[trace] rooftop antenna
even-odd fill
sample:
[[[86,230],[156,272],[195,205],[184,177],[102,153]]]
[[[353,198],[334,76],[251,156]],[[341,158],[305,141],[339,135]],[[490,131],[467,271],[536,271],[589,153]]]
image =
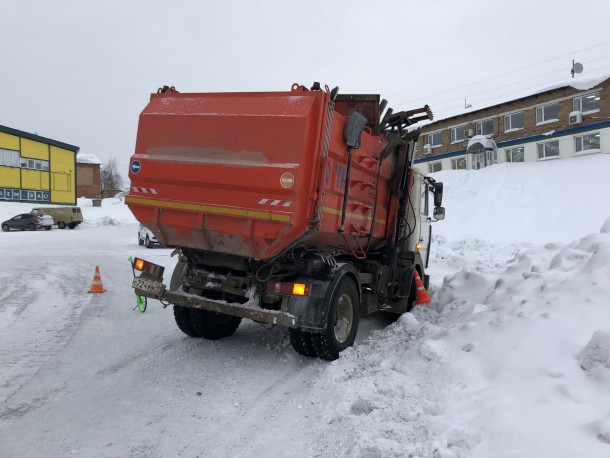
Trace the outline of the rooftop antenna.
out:
[[[465,97],[465,109],[472,108],[472,105],[471,104],[467,104],[467,100]]]
[[[584,66],[580,63],[575,63],[574,59],[572,62],[571,74],[573,79],[575,74],[580,74],[583,70]]]

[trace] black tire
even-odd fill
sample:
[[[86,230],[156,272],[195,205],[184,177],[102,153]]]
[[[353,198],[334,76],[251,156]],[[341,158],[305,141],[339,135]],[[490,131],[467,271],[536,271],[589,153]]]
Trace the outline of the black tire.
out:
[[[36,229],[36,225],[32,223],[31,222],[28,226],[28,230],[33,231],[37,230]]]
[[[176,265],[172,274],[170,281],[170,291],[176,291],[181,287],[182,283],[182,278],[187,267],[187,262],[179,261]]]
[[[71,229],[75,229],[76,225],[77,224],[71,223],[69,225],[68,223],[68,228]]]
[[[191,318],[190,309],[175,305],[173,308],[175,321],[180,330],[185,334],[191,337],[202,337],[194,328],[191,322]]]
[[[209,340],[216,340],[231,336],[237,330],[243,318],[199,309],[191,309],[191,324],[196,333],[202,337]]]
[[[142,238],[140,238],[139,234],[138,237],[138,244],[141,246],[145,245],[144,244],[144,242]]]
[[[10,231],[10,226],[9,228],[8,224],[4,224],[2,225],[2,229],[5,233],[6,232]]]
[[[61,221],[57,223],[58,228],[61,229],[65,229],[66,225],[63,221]]]
[[[203,337],[195,329],[192,324],[191,316],[191,312],[189,308],[174,305],[173,309],[174,311],[174,317],[177,325],[183,333],[191,337]],[[186,262],[179,261],[174,270],[170,282],[170,291],[177,291],[181,286],[181,281],[184,270],[188,267]],[[143,244],[143,240],[139,238],[142,243]]]
[[[149,249],[152,248],[153,243],[152,243],[147,235],[145,239],[144,245]]]
[[[325,305],[328,312],[328,318],[326,328],[322,333],[316,333],[312,334],[312,345],[319,357],[326,360],[335,360],[339,358],[339,353],[349,347],[353,345],[357,332],[359,320],[359,308],[360,308],[358,291],[355,282],[351,278],[344,276],[339,282],[332,295]]]
[[[51,226],[45,226],[45,230],[48,230],[46,231],[51,230]]]
[[[298,353],[305,356],[311,357],[318,356],[312,342],[312,333],[295,329],[289,329],[290,342],[294,350]]]
[[[414,274],[412,275],[410,292],[408,300],[408,307],[407,312],[413,311],[412,310],[415,305],[415,303],[417,295],[417,291],[415,283],[415,276]]]

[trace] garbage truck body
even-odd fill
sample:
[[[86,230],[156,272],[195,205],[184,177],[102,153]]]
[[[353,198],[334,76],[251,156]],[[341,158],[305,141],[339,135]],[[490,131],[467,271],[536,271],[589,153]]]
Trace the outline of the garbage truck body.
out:
[[[177,325],[188,336],[218,339],[233,334],[244,317],[264,324],[288,326],[292,346],[301,354],[332,360],[353,343],[361,314],[384,310],[399,314],[409,311],[416,299],[419,279],[426,289],[431,221],[443,218],[442,185],[414,170],[414,148],[419,132],[412,124],[433,117],[429,107],[395,113],[375,94],[344,95],[316,83],[310,88],[294,83],[289,91],[245,93],[181,93],[167,86],[154,94],[140,116],[135,151],[130,163],[131,188],[125,201],[137,219],[154,233],[161,244],[174,248],[179,260],[168,284],[163,283],[162,268],[146,261],[134,262],[134,271],[139,273],[133,284],[136,294],[172,304]]]

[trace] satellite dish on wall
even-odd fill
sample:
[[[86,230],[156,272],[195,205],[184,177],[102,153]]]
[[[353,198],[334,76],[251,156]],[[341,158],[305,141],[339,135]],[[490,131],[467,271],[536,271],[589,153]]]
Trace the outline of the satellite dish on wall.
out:
[[[581,63],[575,63],[573,60],[573,63],[571,71],[572,77],[574,77],[574,74],[579,74],[582,72],[584,67],[583,66]]]

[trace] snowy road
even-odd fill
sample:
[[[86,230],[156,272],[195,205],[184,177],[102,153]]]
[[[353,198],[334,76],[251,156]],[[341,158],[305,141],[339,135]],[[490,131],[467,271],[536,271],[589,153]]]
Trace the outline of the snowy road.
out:
[[[390,323],[387,317],[362,318],[356,344],[331,363],[303,357],[292,351],[286,329],[267,329],[246,320],[232,337],[218,341],[187,338],[175,327],[172,311],[151,300],[145,314],[131,310],[135,306],[128,256],[139,255],[173,269],[169,249],[137,246],[137,223],[122,202],[105,198],[102,208],[92,208],[90,202],[81,202],[87,224],[75,230],[0,233],[0,458],[93,457],[219,457],[540,458],[604,458],[610,455],[610,205],[609,154],[542,164],[503,164],[476,171],[443,171],[434,176],[444,182],[448,219],[435,225],[430,265],[432,303]],[[1,202],[0,221],[29,209],[27,205]],[[574,218],[575,197],[581,196],[582,183],[572,176],[588,176],[589,193]],[[106,294],[86,294],[98,264]]]
[[[157,301],[151,301],[145,314],[131,310],[136,303],[130,286],[132,275],[128,257],[135,254],[164,265],[171,274],[174,263],[167,248],[147,249],[137,245],[137,224],[127,224],[45,232],[13,232],[0,234],[0,251],[4,253],[0,267],[0,278],[8,287],[0,292],[0,361],[3,367],[0,376],[0,457],[87,456],[308,456],[311,416],[316,414],[316,399],[310,399],[310,387],[328,363],[303,357],[293,351],[284,328],[267,329],[245,319],[235,336],[217,342],[185,337],[175,326],[171,309],[164,310]],[[389,322],[382,317],[363,320],[359,340]],[[88,294],[96,264],[100,269],[106,294]]]

